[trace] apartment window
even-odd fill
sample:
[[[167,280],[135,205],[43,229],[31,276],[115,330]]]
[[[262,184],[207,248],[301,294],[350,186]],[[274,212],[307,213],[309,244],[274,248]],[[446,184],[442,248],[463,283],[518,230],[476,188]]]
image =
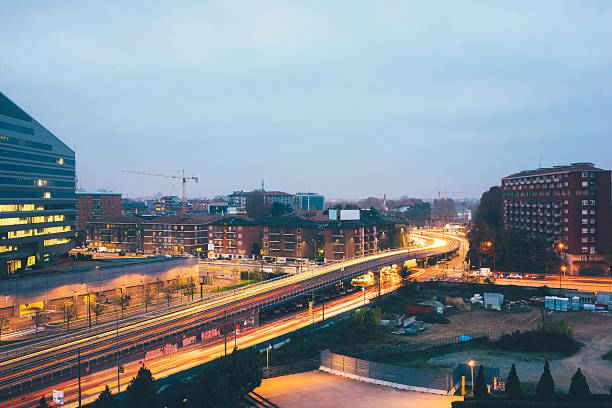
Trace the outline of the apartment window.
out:
[[[587,206],[589,204],[588,200],[582,200],[582,202],[581,202],[583,206]]]
[[[590,249],[590,254],[596,254],[596,248],[595,246],[591,246]]]
[[[581,243],[588,243],[588,237],[582,237],[581,241],[583,242]]]
[[[596,206],[596,201],[594,200],[590,200],[590,205],[594,206],[595,204]]]
[[[581,249],[583,253],[588,253],[589,250],[588,247],[582,247]]]
[[[589,176],[588,172],[582,172],[582,178],[587,178]]]
[[[582,215],[588,215],[588,209],[584,209],[581,211]]]
[[[586,181],[582,181],[581,186],[584,187],[588,187],[588,182]]]
[[[240,232],[238,235],[238,238],[242,238],[242,234]]]
[[[595,224],[596,222],[596,220],[594,219],[590,219],[590,224]]]
[[[590,237],[589,240],[590,243],[595,243],[596,239],[595,237]]]
[[[582,228],[582,232],[583,234],[587,234],[588,232],[588,228]]]
[[[591,215],[595,215],[596,214],[596,210],[595,209],[591,209],[590,212]]]
[[[569,223],[569,219],[567,218],[563,218],[563,222],[567,223],[568,221]]]
[[[568,227],[564,227],[564,231],[567,232],[569,231],[569,228]]]
[[[568,214],[569,212],[569,211],[567,208],[563,210],[564,214]]]
[[[590,228],[589,230],[591,234],[595,234],[596,233],[596,229],[594,228]]]
[[[582,225],[587,225],[588,223],[588,219],[582,219]]]

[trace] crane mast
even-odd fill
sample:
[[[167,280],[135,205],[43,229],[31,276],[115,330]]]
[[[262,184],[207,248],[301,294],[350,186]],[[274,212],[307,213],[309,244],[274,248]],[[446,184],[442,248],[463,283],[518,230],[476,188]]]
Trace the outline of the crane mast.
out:
[[[148,172],[138,171],[122,170],[122,172],[126,173],[142,175],[154,176],[170,178],[177,179],[181,179],[182,183],[182,212],[185,213],[186,211],[187,198],[186,195],[186,187],[187,181],[192,180],[197,184],[199,180],[199,177],[191,176],[185,176],[185,172],[183,168],[181,175],[171,175],[154,173]]]

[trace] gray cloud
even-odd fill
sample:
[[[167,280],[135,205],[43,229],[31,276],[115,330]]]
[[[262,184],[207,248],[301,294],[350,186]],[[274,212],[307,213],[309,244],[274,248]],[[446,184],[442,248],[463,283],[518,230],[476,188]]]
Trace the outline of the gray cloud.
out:
[[[423,4],[354,2],[201,2],[117,2],[5,3],[0,18],[1,51],[0,82],[3,91],[70,145],[76,145],[80,177],[87,188],[108,187],[132,196],[171,191],[171,184],[163,179],[124,175],[121,168],[170,173],[182,168],[201,177],[201,183],[190,188],[190,195],[210,196],[256,185],[263,176],[268,187],[291,191],[311,189],[333,197],[405,194],[434,197],[436,187],[477,196],[501,177],[515,171],[538,166],[588,160],[606,168],[612,167],[611,151],[612,65],[612,6],[607,2],[428,2]]]

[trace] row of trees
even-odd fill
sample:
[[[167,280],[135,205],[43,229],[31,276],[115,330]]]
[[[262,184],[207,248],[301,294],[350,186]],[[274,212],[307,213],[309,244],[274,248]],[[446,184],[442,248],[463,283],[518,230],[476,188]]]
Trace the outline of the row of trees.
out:
[[[548,361],[546,361],[541,375],[536,387],[536,392],[535,396],[539,399],[548,399],[556,394],[554,380],[551,374]],[[524,398],[517,372],[515,364],[513,362],[505,384],[505,396],[509,399],[520,399]],[[590,395],[590,389],[585,377],[582,373],[579,367],[572,377],[569,390],[569,395],[580,396]],[[475,399],[485,399],[490,398],[484,375],[484,370],[482,364],[478,369],[476,377],[474,381],[472,393]]]
[[[470,247],[466,257],[472,266],[495,268],[500,271],[516,271],[525,272],[554,273],[560,271],[560,260],[550,243],[538,238],[530,239],[525,231],[504,230],[503,225],[503,220],[501,212],[501,204],[502,196],[500,187],[493,187],[486,192],[482,196],[473,219],[474,225],[467,235]]]
[[[172,408],[187,407],[192,408],[235,407],[242,396],[249,393],[261,384],[262,374],[259,365],[259,354],[253,350],[236,350],[230,354],[212,361],[204,365],[195,380],[188,382],[174,384],[164,387],[160,393],[150,370],[142,365],[136,376],[130,382],[125,392],[122,405],[116,396],[112,394],[108,386],[103,390],[93,404],[93,408],[118,408],[122,406],[128,408]],[[41,408],[50,407],[43,396],[38,404]]]

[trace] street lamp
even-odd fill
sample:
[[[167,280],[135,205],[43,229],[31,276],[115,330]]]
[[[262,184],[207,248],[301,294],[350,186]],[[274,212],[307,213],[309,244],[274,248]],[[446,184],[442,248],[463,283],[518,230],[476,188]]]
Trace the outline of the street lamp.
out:
[[[567,267],[564,265],[561,266],[561,271],[563,272],[563,276],[565,276],[565,271],[566,273]],[[561,288],[562,275],[560,272],[559,276],[560,274],[560,290]]]
[[[494,272],[496,268],[495,251],[495,246],[493,242],[489,241],[488,241],[485,243],[488,248],[492,248],[493,252],[493,259],[494,263],[493,266],[493,270]]]
[[[269,377],[269,352],[272,348],[272,347],[271,343],[266,349],[266,376]]]
[[[473,369],[476,363],[474,360],[469,360],[468,365],[470,366],[471,370],[471,384],[472,396],[474,393],[474,382]]]

